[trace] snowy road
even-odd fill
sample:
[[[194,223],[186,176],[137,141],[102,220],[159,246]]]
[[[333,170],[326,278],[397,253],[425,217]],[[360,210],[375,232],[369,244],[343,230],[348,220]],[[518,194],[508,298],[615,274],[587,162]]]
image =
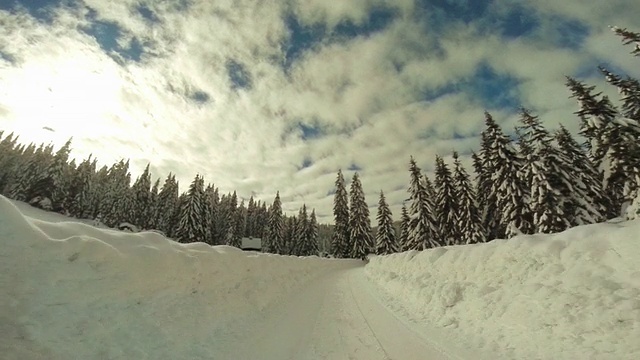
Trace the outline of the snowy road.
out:
[[[402,320],[387,309],[378,299],[375,290],[365,277],[362,266],[349,269],[332,271],[309,283],[300,291],[289,298],[264,312],[262,317],[257,318],[250,324],[245,324],[234,332],[243,334],[237,339],[243,341],[229,348],[230,353],[224,358],[245,359],[383,359],[433,359],[442,360],[459,358],[446,353],[429,342],[426,336],[412,329],[412,325]]]

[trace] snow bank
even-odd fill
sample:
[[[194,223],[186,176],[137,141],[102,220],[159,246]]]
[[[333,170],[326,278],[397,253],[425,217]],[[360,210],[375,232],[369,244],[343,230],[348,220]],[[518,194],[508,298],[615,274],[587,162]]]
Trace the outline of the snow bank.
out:
[[[242,337],[233,331],[237,322],[250,320],[262,309],[284,297],[312,278],[332,267],[341,268],[350,266],[344,262],[310,258],[294,258],[243,252],[227,246],[211,247],[202,243],[182,245],[153,232],[129,233],[97,228],[80,222],[62,221],[60,215],[50,214],[40,220],[25,216],[8,200],[0,195],[0,335],[0,353],[4,359],[211,359],[229,343],[226,339]]]
[[[386,295],[392,303],[419,321],[447,328],[471,348],[480,348],[504,354],[506,358],[531,359],[640,359],[640,221],[615,224],[599,224],[578,227],[556,235],[519,236],[513,239],[495,241],[485,244],[443,248],[420,252],[409,252],[372,258],[366,269],[367,275]]]

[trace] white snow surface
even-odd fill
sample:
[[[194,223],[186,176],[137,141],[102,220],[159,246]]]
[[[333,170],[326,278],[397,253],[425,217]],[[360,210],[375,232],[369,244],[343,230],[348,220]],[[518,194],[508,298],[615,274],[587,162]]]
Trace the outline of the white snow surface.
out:
[[[521,235],[508,240],[498,240],[485,244],[448,247],[419,252],[414,251],[372,258],[365,271],[369,278],[385,293],[385,297],[395,310],[409,314],[418,323],[427,323],[449,332],[452,338],[464,339],[466,346],[495,353],[506,359],[640,359],[640,220],[580,226],[555,235]]]
[[[248,252],[225,246],[211,247],[203,243],[179,244],[153,232],[131,233],[101,228],[60,215],[41,211],[0,196],[0,343],[0,358],[4,360],[59,359],[261,359],[270,360],[293,359],[463,359],[478,358],[454,346],[435,344],[429,334],[422,333],[404,319],[389,311],[364,274],[363,261],[289,257]]]
[[[508,359],[640,359],[640,221],[580,227],[554,236],[522,236],[506,241],[373,257],[365,268],[362,261],[291,257],[245,252],[226,246],[211,247],[201,243],[179,244],[153,232],[129,233],[94,227],[91,221],[75,220],[0,197],[0,358],[4,360],[59,359],[378,359],[475,360]]]

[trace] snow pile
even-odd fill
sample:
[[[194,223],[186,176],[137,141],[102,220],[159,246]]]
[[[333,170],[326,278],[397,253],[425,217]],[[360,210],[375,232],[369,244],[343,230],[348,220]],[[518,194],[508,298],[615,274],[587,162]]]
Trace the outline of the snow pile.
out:
[[[244,252],[230,247],[212,247],[201,243],[181,245],[153,232],[129,233],[97,228],[80,222],[62,221],[60,216],[53,214],[43,216],[47,221],[24,216],[9,200],[0,196],[0,326],[0,353],[3,359],[212,359],[230,343],[235,343],[244,335],[236,331],[238,322],[249,321],[261,310],[288,295],[306,282],[331,268],[345,268],[345,262],[325,260],[317,258],[292,258]]]
[[[417,321],[447,328],[469,347],[505,354],[506,358],[531,359],[640,359],[640,221],[617,224],[600,224],[577,227],[556,235],[519,236],[509,240],[500,240],[485,244],[443,248],[419,252],[409,252],[372,258],[366,270],[368,276],[381,289],[388,301]]]

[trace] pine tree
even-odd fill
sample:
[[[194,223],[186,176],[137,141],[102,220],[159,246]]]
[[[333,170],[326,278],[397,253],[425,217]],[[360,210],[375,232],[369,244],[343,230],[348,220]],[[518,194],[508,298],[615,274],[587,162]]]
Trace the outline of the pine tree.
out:
[[[150,206],[151,194],[151,177],[149,169],[150,164],[147,164],[142,174],[137,178],[132,187],[131,190],[133,198],[131,222],[135,225],[141,228],[146,228],[149,222],[148,214],[148,210]]]
[[[595,86],[587,86],[580,82],[568,77],[566,84],[578,101],[580,108],[576,113],[581,120],[581,127],[580,134],[587,138],[587,145],[591,160],[599,171],[603,184],[605,195],[609,200],[610,207],[607,211],[607,218],[619,216],[625,197],[625,181],[627,177],[624,172],[626,152],[634,147],[630,142],[635,141],[629,135],[625,125],[621,122],[615,121],[619,113],[607,96],[603,96],[599,93],[593,94]]]
[[[636,56],[640,56],[640,33],[627,30],[626,28],[612,27],[612,29],[617,35],[621,37],[624,45],[634,44],[635,46],[632,54]]]
[[[179,242],[186,243],[200,242],[205,240],[205,232],[204,223],[202,218],[204,197],[204,180],[197,174],[190,186],[186,196],[185,201],[182,205],[180,211],[180,218],[176,232],[176,238]]]
[[[376,254],[381,255],[386,255],[398,252],[395,234],[395,230],[393,226],[392,213],[386,201],[383,191],[381,191],[378,207],[377,217],[378,225],[375,239],[376,241]]]
[[[373,239],[371,233],[371,228],[368,205],[366,204],[365,197],[357,171],[353,177],[350,190],[350,201],[349,224],[350,233],[349,238],[352,245],[350,256],[352,258],[366,259],[366,256],[374,250]]]
[[[529,190],[530,198],[528,206],[533,216],[533,228],[536,233],[553,233],[562,231],[570,227],[572,222],[574,222],[573,215],[564,211],[569,209],[567,202],[572,195],[574,179],[571,178],[570,170],[560,155],[559,151],[552,145],[552,139],[549,133],[542,125],[538,118],[532,115],[525,109],[521,109],[520,120],[522,124],[520,129],[522,133],[521,140],[528,150],[527,159],[524,163],[524,168],[529,169],[530,177]]]
[[[177,225],[174,221],[179,213],[180,212],[179,201],[179,187],[174,175],[170,173],[167,177],[158,195],[158,203],[160,205],[156,208],[155,219],[156,227],[169,237],[174,237]]]
[[[522,167],[522,162],[512,145],[510,139],[505,135],[489,113],[485,113],[485,120],[486,128],[483,132],[483,145],[481,149],[482,166],[488,173],[492,174],[491,186],[487,198],[487,206],[495,207],[496,211],[486,212],[493,217],[487,217],[485,225],[490,235],[489,239],[511,237],[517,234],[520,230],[529,228],[527,221],[530,211],[526,203],[526,185],[522,183],[521,178],[518,174],[518,170]]]
[[[36,183],[32,189],[31,197],[43,199],[50,199],[52,210],[58,212],[64,212],[64,201],[67,196],[65,189],[64,168],[67,163],[70,151],[71,139],[69,139],[56,153],[50,165],[46,171],[45,176]]]
[[[453,181],[455,189],[455,198],[457,199],[456,226],[460,235],[459,244],[470,244],[486,242],[485,232],[482,226],[482,219],[476,204],[477,197],[471,184],[470,178],[459,159],[458,152],[453,152],[454,168]]]
[[[87,159],[83,160],[76,170],[73,177],[69,191],[69,195],[71,199],[69,206],[69,210],[71,215],[77,218],[84,218],[91,217],[91,192],[93,176],[95,169],[95,162],[93,162],[90,155]]]
[[[601,72],[605,75],[606,79],[611,85],[616,86],[621,96],[622,105],[619,117],[609,126],[610,148],[610,173],[618,176],[610,176],[604,179],[609,182],[615,181],[623,188],[622,201],[627,204],[632,202],[636,195],[640,181],[640,81],[629,77],[623,79],[600,66]]]
[[[607,206],[608,199],[604,196],[602,189],[602,183],[598,172],[594,167],[587,155],[565,127],[561,125],[555,136],[560,155],[564,163],[570,167],[568,171],[574,177],[571,194],[569,199],[566,203],[567,208],[564,212],[573,214],[571,226],[582,225],[596,223],[606,220]]]
[[[307,212],[306,208],[306,204],[303,204],[299,211],[298,215],[293,246],[293,250],[292,254],[299,256],[307,256],[307,246],[309,241],[308,237],[309,233],[309,221]]]
[[[280,196],[278,191],[269,212],[269,221],[266,233],[267,234],[264,239],[263,251],[276,254],[285,254],[284,221],[281,204]]]
[[[407,208],[405,204],[403,204],[402,209],[401,221],[400,232],[400,236],[398,242],[398,246],[400,251],[405,251],[410,250],[409,236],[410,230],[410,219],[409,214]]]
[[[434,217],[431,199],[434,199],[429,194],[427,187],[430,187],[430,183],[425,175],[424,179],[413,157],[410,158],[410,176],[409,199],[411,202],[409,212],[410,219],[408,245],[407,249],[412,250],[423,250],[428,248],[432,248],[445,245],[441,241],[440,232]]]
[[[100,218],[103,223],[110,227],[114,227],[122,222],[130,222],[129,214],[130,208],[128,203],[130,200],[129,193],[131,177],[129,170],[129,161],[120,160],[109,169],[104,190],[104,195],[100,203]]]
[[[205,242],[210,245],[216,245],[214,228],[215,224],[215,215],[218,201],[217,197],[218,195],[213,185],[208,184],[204,192],[203,212],[202,217],[203,225],[205,229]]]
[[[246,221],[246,208],[244,204],[244,200],[242,198],[240,205],[236,207],[234,211],[231,216],[231,225],[228,232],[227,237],[227,245],[239,248],[242,248],[242,235],[244,234],[244,230]],[[232,197],[236,196],[235,191]]]
[[[435,184],[436,194],[435,208],[434,210],[436,221],[439,226],[440,234],[445,245],[453,245],[459,242],[461,237],[460,230],[457,226],[456,215],[458,211],[457,204],[455,200],[455,189],[453,185],[452,175],[447,165],[440,156],[436,156]]]
[[[318,240],[319,230],[316,215],[315,209],[313,208],[309,219],[307,241],[307,256],[319,256],[319,247]]]
[[[350,249],[348,248],[350,232],[349,227],[349,214],[348,195],[346,190],[345,181],[341,170],[339,170],[335,184],[336,188],[336,192],[334,198],[334,206],[333,210],[335,219],[334,230],[331,241],[332,245],[331,251],[334,257],[339,258],[348,256]]]
[[[158,200],[159,194],[160,184],[160,180],[161,179],[157,178],[152,187],[150,194],[149,205],[145,211],[145,215],[144,215],[147,220],[146,224],[143,225],[143,228],[148,229],[157,229],[157,225],[155,215],[159,206]]]

